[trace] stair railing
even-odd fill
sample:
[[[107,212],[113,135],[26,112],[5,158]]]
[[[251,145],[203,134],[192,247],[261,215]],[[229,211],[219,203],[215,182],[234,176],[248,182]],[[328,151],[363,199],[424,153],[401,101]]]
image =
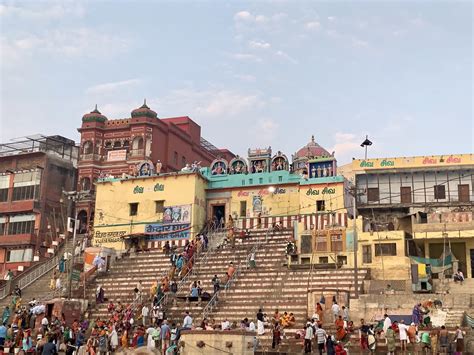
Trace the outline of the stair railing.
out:
[[[219,290],[213,296],[207,304],[203,309],[202,313],[203,319],[208,317],[208,316],[218,304],[218,298]],[[264,240],[258,240],[252,248],[246,258],[247,268],[248,266],[248,262],[252,254],[257,252],[262,244],[266,244],[268,240],[270,232],[272,232],[274,228],[270,227],[267,230]],[[227,282],[224,287],[224,292],[226,293],[236,281],[240,275],[243,267],[240,263],[236,270],[232,276]]]

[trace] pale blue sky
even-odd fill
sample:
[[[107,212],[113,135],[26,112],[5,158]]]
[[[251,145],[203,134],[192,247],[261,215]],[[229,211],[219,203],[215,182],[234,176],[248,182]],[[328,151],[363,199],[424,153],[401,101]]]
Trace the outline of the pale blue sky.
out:
[[[369,156],[400,156],[473,152],[473,83],[472,79],[473,9],[471,2],[394,1],[386,2],[232,1],[169,2],[149,1],[70,1],[40,2],[0,1],[1,41],[1,114],[0,141],[35,133],[61,134],[77,140],[82,115],[92,110],[95,103],[108,118],[124,118],[146,98],[149,105],[162,117],[188,115],[202,126],[202,135],[218,147],[224,147],[245,156],[247,148],[269,146],[290,155],[309,141],[311,134],[328,150],[334,150],[341,164],[364,154],[359,145],[367,133],[375,145],[369,150]]]

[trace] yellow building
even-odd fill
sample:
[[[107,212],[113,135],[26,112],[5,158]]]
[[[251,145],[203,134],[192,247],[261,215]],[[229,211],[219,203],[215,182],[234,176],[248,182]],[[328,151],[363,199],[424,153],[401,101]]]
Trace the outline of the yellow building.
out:
[[[197,234],[205,224],[205,191],[207,184],[206,180],[198,173],[176,173],[123,179],[100,179],[96,185],[96,208],[95,212],[93,242],[95,246],[103,246],[122,250],[126,248],[128,240],[136,239],[149,248],[159,247],[166,240],[174,240],[177,244],[181,244],[192,235]]]
[[[357,189],[357,210],[362,219],[359,236],[359,255],[363,264],[372,267],[372,276],[377,278],[392,279],[403,278],[416,268],[415,262],[434,263],[444,259],[443,255],[452,254],[454,261],[447,273],[460,269],[466,277],[474,277],[474,158],[473,154],[383,158],[352,161],[352,169]],[[386,244],[377,250],[376,242]],[[400,274],[398,278],[397,269]]]

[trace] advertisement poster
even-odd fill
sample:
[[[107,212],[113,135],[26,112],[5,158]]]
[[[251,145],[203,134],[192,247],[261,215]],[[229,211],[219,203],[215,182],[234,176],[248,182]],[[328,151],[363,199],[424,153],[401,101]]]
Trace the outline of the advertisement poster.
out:
[[[252,204],[253,206],[253,212],[256,213],[262,212],[262,206],[263,200],[261,196],[253,196]]]
[[[183,205],[179,206],[169,206],[164,208],[163,217],[163,224],[189,223],[191,223],[191,205]]]

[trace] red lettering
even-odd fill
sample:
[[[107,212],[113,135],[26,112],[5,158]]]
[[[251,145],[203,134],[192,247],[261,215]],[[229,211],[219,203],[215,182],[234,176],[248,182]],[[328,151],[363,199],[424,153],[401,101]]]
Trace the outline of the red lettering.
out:
[[[437,159],[425,157],[422,163],[425,164],[435,164],[437,163]]]
[[[244,197],[249,196],[249,192],[245,191],[239,191],[238,193],[238,197]]]
[[[461,159],[457,157],[450,156],[447,160],[446,163],[449,164],[457,163],[461,163]]]

